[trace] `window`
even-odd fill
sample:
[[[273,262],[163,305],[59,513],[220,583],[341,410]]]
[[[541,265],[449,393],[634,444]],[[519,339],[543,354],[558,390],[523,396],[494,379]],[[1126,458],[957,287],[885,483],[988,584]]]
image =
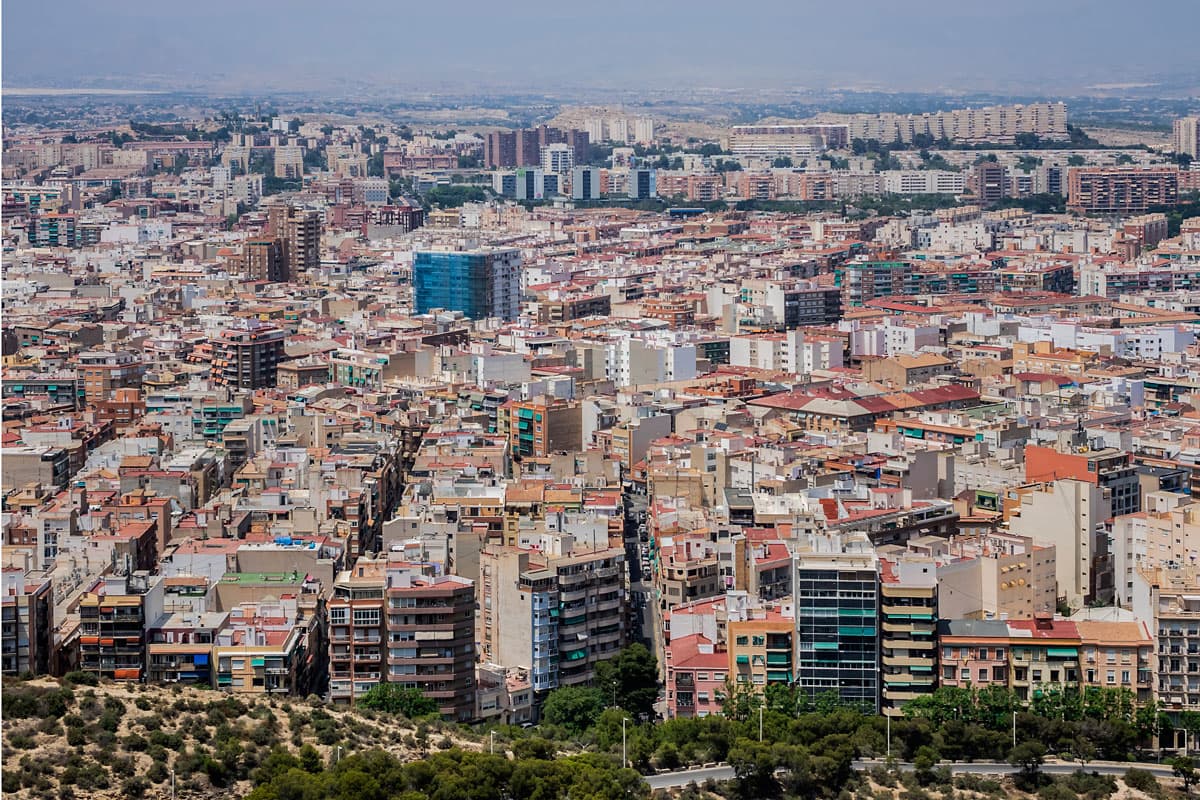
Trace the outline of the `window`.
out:
[[[952,666],[945,666],[943,669],[943,677],[948,680],[953,680],[955,673],[955,668]]]
[[[979,648],[979,654],[978,658],[982,660],[988,660],[988,648]]]
[[[965,681],[970,681],[970,673],[969,669],[963,668],[960,675],[961,679]]]
[[[981,682],[988,682],[988,670],[985,668],[980,668],[978,671],[978,680]]]
[[[1107,684],[1116,684],[1115,672],[1114,670],[1108,670],[1106,674]]]
[[[954,648],[948,647],[944,647],[942,657],[946,660],[952,660],[954,657]]]
[[[747,646],[749,642],[749,638],[746,636],[737,636],[736,639],[736,645],[741,646]]]
[[[232,670],[243,670],[245,667],[245,663],[244,659],[232,659]]]
[[[1004,659],[1005,655],[1005,651],[1004,648],[997,648],[994,655],[995,659],[1000,660]]]
[[[1130,684],[1130,671],[1125,670],[1121,672],[1121,684]]]

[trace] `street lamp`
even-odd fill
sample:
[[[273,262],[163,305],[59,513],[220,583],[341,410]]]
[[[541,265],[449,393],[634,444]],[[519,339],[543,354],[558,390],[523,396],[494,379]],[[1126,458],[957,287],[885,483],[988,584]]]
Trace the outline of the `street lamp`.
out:
[[[626,768],[628,765],[627,755],[626,724],[629,718],[623,717],[622,722],[622,768]]]
[[[489,732],[490,738],[490,754],[494,756],[494,744],[495,730]]]
[[[175,800],[175,780],[176,774],[174,769],[170,769],[170,786],[171,796],[172,800]]]
[[[760,703],[759,710],[759,734],[758,739],[760,743],[763,741],[763,718],[764,706]]]

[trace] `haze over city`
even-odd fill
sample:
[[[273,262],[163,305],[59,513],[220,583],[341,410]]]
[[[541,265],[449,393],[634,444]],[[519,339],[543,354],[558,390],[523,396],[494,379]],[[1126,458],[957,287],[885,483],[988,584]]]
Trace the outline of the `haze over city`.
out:
[[[922,91],[1082,92],[1092,86],[1163,84],[1169,92],[1196,88],[1200,74],[1199,5],[1178,0],[1146,0],[1133,5],[1123,0],[1017,0],[1003,4],[949,0],[842,4],[756,0],[745,4],[619,1],[585,6],[540,0],[511,4],[498,14],[494,4],[471,0],[448,5],[369,1],[342,7],[312,1],[156,3],[66,1],[61,3],[6,3],[3,48],[5,83],[10,86],[95,86],[240,90],[329,90],[364,84],[411,89],[514,87],[537,89],[577,86],[634,89],[670,87],[845,88]],[[1123,47],[1106,40],[1115,24],[1130,38]],[[33,31],[53,31],[53,58],[44,43]]]

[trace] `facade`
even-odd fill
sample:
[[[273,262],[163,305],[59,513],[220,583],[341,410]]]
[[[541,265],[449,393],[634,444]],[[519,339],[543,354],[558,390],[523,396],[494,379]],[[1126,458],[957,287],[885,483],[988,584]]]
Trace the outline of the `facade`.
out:
[[[51,657],[51,633],[53,622],[52,582],[48,577],[29,575],[23,569],[5,568],[2,575],[3,583],[0,601],[2,608],[2,636],[0,640],[0,675],[17,676],[27,672],[42,676],[50,671]]]
[[[542,172],[563,175],[570,174],[574,168],[574,149],[565,143],[557,143],[544,146],[540,151],[540,163]]]
[[[770,160],[783,157],[791,158],[797,167],[802,159],[816,156],[826,149],[835,149],[845,147],[849,144],[848,129],[844,124],[808,124],[749,125],[733,127],[729,138],[729,149],[734,156]]]
[[[269,236],[279,241],[281,255],[286,276],[293,278],[320,266],[319,250],[322,227],[320,212],[302,209],[293,206],[271,205],[268,210],[267,232]]]
[[[835,535],[812,540],[813,549],[795,554],[793,585],[796,629],[795,684],[810,699],[833,691],[844,703],[862,706],[875,714],[879,711],[881,682],[879,625],[880,597],[879,563],[869,542],[854,536],[845,538]]]
[[[146,620],[155,620],[163,613],[163,578],[140,574],[122,578],[108,578],[98,582],[92,591],[84,593],[79,602],[80,625],[79,630],[79,668],[100,677],[114,680],[139,681],[145,677],[146,639]]]
[[[145,366],[140,358],[133,353],[125,351],[86,351],[78,355],[78,368],[83,379],[85,399],[90,403],[112,400],[119,389],[141,387]]]
[[[629,171],[627,183],[628,198],[638,200],[652,198],[658,196],[655,182],[655,170],[646,168],[636,168]]]
[[[1173,122],[1172,141],[1173,153],[1189,155],[1194,159],[1200,159],[1200,116],[1191,116],[1177,119]]]
[[[572,170],[572,179],[571,183],[572,199],[585,201],[599,199],[600,195],[600,170],[593,167],[576,167]]]
[[[247,320],[242,326],[225,330],[213,340],[213,357],[211,369],[211,379],[218,385],[244,389],[253,389],[276,386],[277,368],[284,355],[285,331],[272,325]]]
[[[508,401],[499,407],[497,417],[497,432],[509,438],[509,454],[522,457],[545,457],[555,452],[577,451],[582,449],[582,409],[578,402],[544,398],[527,401]]]
[[[465,251],[418,251],[414,254],[413,275],[414,309],[417,314],[426,314],[435,309],[459,311],[475,321],[494,317],[510,321],[519,315],[520,285],[520,252],[515,249],[481,249]]]
[[[1082,213],[1128,214],[1146,212],[1151,206],[1173,206],[1179,203],[1179,170],[1174,167],[1076,167],[1068,171],[1067,209]]]
[[[540,703],[545,693],[560,686],[590,683],[596,663],[611,657],[626,643],[624,549],[612,548],[559,555],[543,554],[511,547],[487,546],[480,554],[480,610],[475,637],[482,645],[481,658],[485,663],[528,669],[530,684]]]
[[[907,560],[896,563],[882,562],[880,593],[880,642],[882,673],[881,704],[884,714],[898,715],[906,702],[933,692],[937,682],[937,653],[938,591],[936,570],[932,561]]]

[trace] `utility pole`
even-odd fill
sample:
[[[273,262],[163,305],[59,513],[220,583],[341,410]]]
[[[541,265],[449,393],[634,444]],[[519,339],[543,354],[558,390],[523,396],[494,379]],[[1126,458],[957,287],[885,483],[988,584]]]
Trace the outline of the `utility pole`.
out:
[[[627,757],[626,734],[626,724],[629,719],[623,717],[622,722],[622,768],[626,768],[628,765]]]
[[[494,742],[495,732],[494,730],[490,732],[490,754],[494,756]]]
[[[886,725],[887,753],[887,757],[891,759],[891,715],[885,715]]]

